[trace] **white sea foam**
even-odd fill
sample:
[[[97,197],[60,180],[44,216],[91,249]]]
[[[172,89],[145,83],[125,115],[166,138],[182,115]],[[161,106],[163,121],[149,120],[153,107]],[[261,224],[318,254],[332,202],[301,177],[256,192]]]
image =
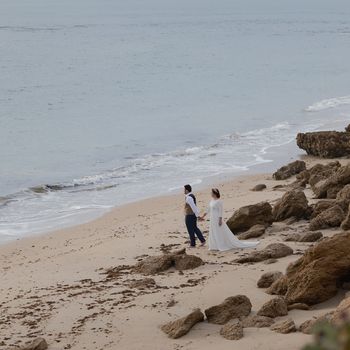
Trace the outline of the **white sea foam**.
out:
[[[338,107],[344,105],[350,105],[350,94],[346,96],[339,97],[327,99],[322,100],[311,105],[306,108],[305,111],[310,112],[317,112],[321,111]]]

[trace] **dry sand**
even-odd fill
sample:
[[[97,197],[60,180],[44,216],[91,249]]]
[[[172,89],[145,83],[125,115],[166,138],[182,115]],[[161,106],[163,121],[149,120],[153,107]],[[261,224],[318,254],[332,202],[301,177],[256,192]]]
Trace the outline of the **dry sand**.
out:
[[[194,308],[204,309],[221,302],[227,297],[239,294],[248,295],[253,305],[253,312],[257,311],[261,305],[272,297],[256,287],[256,282],[263,272],[276,270],[284,272],[288,263],[297,259],[311,244],[288,242],[295,254],[268,265],[261,263],[246,265],[237,265],[232,261],[251,250],[236,250],[223,253],[213,253],[204,248],[192,249],[190,253],[201,257],[207,264],[195,269],[182,273],[171,271],[153,277],[157,285],[141,290],[130,286],[134,280],[141,280],[144,276],[125,273],[118,277],[107,278],[103,272],[108,268],[123,265],[132,265],[146,255],[161,255],[161,244],[170,245],[174,249],[186,247],[187,236],[183,215],[183,195],[172,195],[142,201],[121,207],[94,221],[83,225],[13,242],[0,247],[1,284],[0,289],[0,349],[7,349],[11,345],[22,344],[33,337],[42,336],[47,339],[50,349],[110,349],[141,350],[192,349],[252,349],[267,350],[300,349],[311,337],[300,333],[285,335],[274,333],[268,329],[244,328],[244,338],[238,341],[226,340],[219,335],[220,326],[204,322],[196,325],[189,334],[177,340],[171,340],[158,328],[161,324],[186,315]],[[240,206],[267,200],[272,204],[284,194],[283,190],[272,190],[273,186],[294,181],[274,181],[269,173],[237,178],[218,187],[222,191],[226,220]],[[298,324],[336,306],[342,295],[338,296],[326,303],[318,305],[311,311],[294,310],[288,313]],[[272,242],[283,242],[283,224],[275,224],[261,239],[260,249]],[[197,193],[199,207],[204,210],[210,198],[210,188]],[[259,183],[265,183],[268,190],[253,193],[250,188]],[[298,230],[306,226],[306,222],[300,222],[291,228]],[[199,225],[207,235],[208,222]],[[327,235],[334,235],[335,230],[322,231]],[[307,158],[309,164],[315,163],[315,159]],[[307,197],[312,198],[312,193],[306,190]]]

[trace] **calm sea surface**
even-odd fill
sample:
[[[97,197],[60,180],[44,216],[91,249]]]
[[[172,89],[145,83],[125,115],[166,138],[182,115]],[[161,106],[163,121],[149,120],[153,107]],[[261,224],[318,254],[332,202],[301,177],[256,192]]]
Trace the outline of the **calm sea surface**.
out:
[[[268,150],[293,142],[296,132],[321,129],[334,124],[343,125],[350,122],[350,3],[343,1],[229,1],[181,0],[177,1],[65,0],[1,0],[0,5],[0,242],[94,218],[115,205],[178,189],[185,183],[199,184],[212,176],[240,173],[256,165],[270,162],[272,169],[275,165]]]

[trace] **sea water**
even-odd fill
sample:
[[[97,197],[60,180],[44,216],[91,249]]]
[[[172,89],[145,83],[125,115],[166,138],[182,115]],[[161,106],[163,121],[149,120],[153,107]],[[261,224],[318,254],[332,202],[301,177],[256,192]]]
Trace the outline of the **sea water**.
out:
[[[296,133],[336,126],[343,127],[350,121],[350,3],[345,1],[203,0],[127,0],[25,0],[1,0],[0,8],[0,242],[69,225],[96,217],[114,206],[143,198],[178,190],[186,183],[197,185],[215,176],[240,174],[259,164],[269,164],[272,170],[277,164],[269,150],[277,151],[290,142],[292,156],[300,153],[294,144]]]

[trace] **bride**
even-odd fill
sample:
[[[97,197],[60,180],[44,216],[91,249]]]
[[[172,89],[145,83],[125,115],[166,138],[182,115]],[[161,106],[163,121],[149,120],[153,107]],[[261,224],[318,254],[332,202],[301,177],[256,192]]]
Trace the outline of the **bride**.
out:
[[[223,220],[223,204],[220,198],[220,193],[218,189],[214,188],[211,190],[212,199],[209,204],[209,207],[207,211],[201,218],[203,220],[208,213],[210,215],[209,244],[209,250],[215,250],[224,251],[236,248],[252,248],[256,247],[259,243],[259,241],[246,241],[240,240],[234,235],[226,224]]]

